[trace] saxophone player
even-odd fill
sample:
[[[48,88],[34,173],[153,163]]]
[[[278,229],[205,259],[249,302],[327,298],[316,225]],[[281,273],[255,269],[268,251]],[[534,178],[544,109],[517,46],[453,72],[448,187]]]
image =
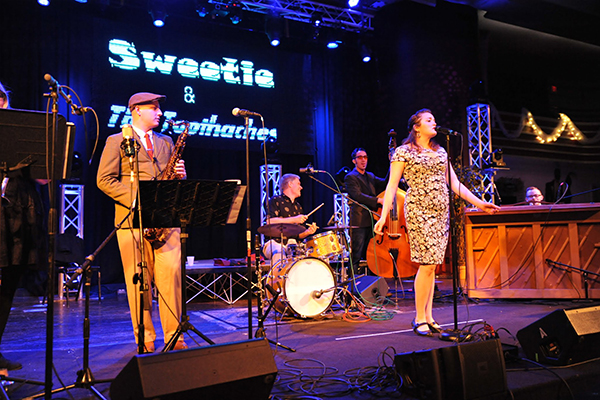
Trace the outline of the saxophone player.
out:
[[[128,104],[132,117],[132,129],[112,135],[108,137],[102,154],[97,175],[97,187],[115,201],[115,224],[119,223],[127,216],[136,196],[137,188],[132,170],[134,164],[121,148],[125,138],[135,140],[137,149],[139,180],[154,180],[160,178],[169,162],[174,148],[172,138],[152,131],[158,127],[161,115],[160,102],[165,100],[167,96],[145,92],[131,95]],[[148,267],[146,274],[154,284],[158,292],[159,311],[165,344],[176,333],[181,315],[181,298],[182,294],[180,261],[181,257],[180,228],[167,228],[163,243],[152,243],[145,239],[142,247],[145,255],[144,260]],[[138,343],[140,324],[140,308],[139,284],[134,282],[134,276],[139,273],[139,263],[141,259],[140,244],[140,230],[133,228],[132,222],[134,212],[116,233],[122,262],[135,340],[140,350],[142,346]],[[154,352],[156,335],[152,320],[150,310],[145,310],[143,317],[143,332],[144,352]],[[174,167],[177,178],[186,179],[185,161],[179,159]],[[173,349],[177,350],[187,348],[181,336]]]

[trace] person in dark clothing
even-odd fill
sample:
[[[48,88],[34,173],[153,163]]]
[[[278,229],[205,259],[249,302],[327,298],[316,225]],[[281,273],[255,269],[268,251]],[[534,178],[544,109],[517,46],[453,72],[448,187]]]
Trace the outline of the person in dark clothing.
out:
[[[47,250],[44,206],[35,180],[30,178],[29,164],[20,164],[16,166],[8,166],[10,171],[2,171],[0,223],[0,272],[1,276],[0,291],[0,343],[6,327],[16,291],[23,276],[31,269],[43,269],[47,267]],[[0,369],[17,370],[22,368],[21,363],[9,360],[0,353]],[[0,82],[0,108],[9,108],[9,93]]]
[[[355,165],[354,169],[346,175],[345,180],[346,189],[350,198],[361,205],[350,203],[350,226],[352,226],[351,233],[351,252],[352,268],[355,276],[364,272],[359,266],[360,260],[364,258],[367,246],[369,241],[373,235],[373,227],[374,223],[371,211],[376,211],[383,203],[383,197],[378,198],[377,194],[385,190],[387,179],[375,176],[373,173],[366,171],[368,160],[367,152],[362,148],[356,148],[352,153],[352,161]]]

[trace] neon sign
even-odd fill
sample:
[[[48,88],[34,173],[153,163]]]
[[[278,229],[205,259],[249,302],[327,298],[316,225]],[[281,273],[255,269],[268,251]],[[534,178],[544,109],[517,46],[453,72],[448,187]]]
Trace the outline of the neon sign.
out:
[[[203,118],[201,122],[195,121],[190,121],[189,131],[189,135],[194,136],[217,137],[228,139],[246,139],[245,130],[245,125],[236,125],[228,124],[222,125],[218,123],[218,115],[214,114],[209,118]],[[126,106],[116,105],[112,105],[111,108],[112,113],[109,119],[108,128],[115,128],[124,124],[131,124],[132,120],[130,111]],[[269,136],[277,140],[277,128],[258,128],[253,126],[253,120],[249,119],[249,127],[248,131],[250,140],[264,140]],[[165,118],[175,120],[178,112],[170,111],[164,111]],[[185,128],[183,125],[173,127],[175,134],[181,134]],[[162,128],[163,130],[168,127],[165,122]]]
[[[160,73],[166,75],[172,75],[174,71],[184,78],[199,79],[215,82],[222,80],[226,83],[272,89],[275,85],[274,73],[266,69],[255,70],[253,61],[244,60],[240,61],[236,58],[224,57],[219,62],[209,61],[199,61],[189,58],[181,58],[171,55],[158,55],[154,52],[140,51],[139,55],[134,43],[119,39],[110,39],[108,47],[112,55],[108,59],[111,66],[125,70],[137,70],[143,67],[149,73]]]

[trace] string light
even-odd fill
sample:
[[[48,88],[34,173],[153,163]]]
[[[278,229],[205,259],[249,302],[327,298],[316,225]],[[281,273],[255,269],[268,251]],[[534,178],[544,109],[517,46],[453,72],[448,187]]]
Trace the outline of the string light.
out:
[[[531,112],[527,111],[523,125],[531,129],[536,136],[537,141],[543,144],[554,142],[565,133],[570,140],[575,140],[580,141],[584,139],[581,131],[576,126],[566,114],[559,113],[559,121],[557,125],[553,130],[551,134],[546,134],[539,126],[536,122]]]

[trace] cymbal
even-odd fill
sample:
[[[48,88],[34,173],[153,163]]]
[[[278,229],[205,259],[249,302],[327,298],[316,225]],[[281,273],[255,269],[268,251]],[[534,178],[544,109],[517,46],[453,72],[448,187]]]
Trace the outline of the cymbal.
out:
[[[356,226],[337,226],[333,225],[335,226],[330,226],[324,227],[321,229],[328,230],[340,230],[353,229],[357,229],[360,227]]]
[[[276,224],[270,224],[264,225],[258,228],[258,232],[266,236],[275,237],[283,236],[286,237],[296,236],[305,231],[306,228],[302,226],[297,224],[283,223],[278,223]]]

